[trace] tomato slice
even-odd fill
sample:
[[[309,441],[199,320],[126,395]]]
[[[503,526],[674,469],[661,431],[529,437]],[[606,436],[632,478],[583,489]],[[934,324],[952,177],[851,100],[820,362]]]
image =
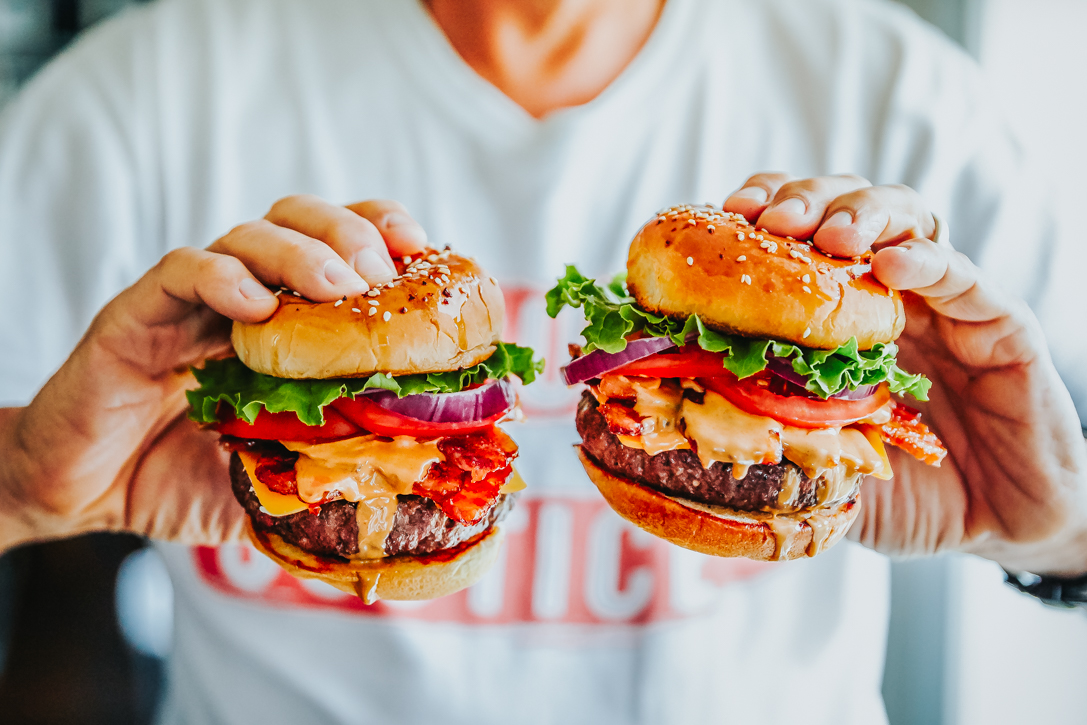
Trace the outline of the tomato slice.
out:
[[[361,434],[359,428],[337,413],[326,406],[324,410],[325,424],[318,426],[309,426],[299,420],[296,414],[291,412],[270,413],[262,408],[252,425],[236,417],[232,408],[223,404],[219,410],[219,422],[213,426],[220,434],[250,439],[269,440],[282,440],[304,442],[315,442],[346,438]]]
[[[619,375],[673,378],[679,377],[690,378],[718,376],[729,372],[723,366],[724,353],[714,353],[703,350],[696,345],[689,345],[674,351],[660,353],[635,361],[610,372]]]
[[[829,399],[823,400],[802,396],[784,396],[773,393],[761,385],[762,377],[753,377],[740,380],[726,371],[726,375],[698,378],[697,382],[709,390],[716,392],[740,409],[752,414],[766,416],[792,426],[808,428],[823,428],[844,426],[861,420],[871,415],[891,399],[886,385],[880,385],[876,392],[867,398],[856,400]]]
[[[455,423],[435,423],[418,420],[390,411],[363,397],[353,399],[347,398],[338,399],[325,408],[326,414],[330,407],[352,423],[370,432],[389,437],[405,435],[421,438],[429,438],[460,435],[485,431],[492,427],[508,413],[504,412],[478,421]]]

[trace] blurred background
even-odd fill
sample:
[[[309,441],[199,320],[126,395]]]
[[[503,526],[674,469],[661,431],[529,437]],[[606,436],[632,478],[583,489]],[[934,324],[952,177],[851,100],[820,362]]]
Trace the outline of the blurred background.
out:
[[[143,723],[151,721],[163,679],[163,661],[171,645],[173,591],[157,555],[137,537],[101,534],[68,541],[25,547],[0,557],[0,723]],[[1053,611],[1005,587],[998,567],[962,556],[893,563],[892,614],[883,689],[892,725],[1070,722],[1087,722],[1087,616],[1081,611]],[[949,35],[979,61],[1004,112],[1051,183],[1053,199],[1064,212],[1060,224],[1072,225],[1087,193],[1087,71],[1087,0],[913,0],[905,3]],[[136,0],[0,0],[0,107],[35,71],[84,29],[131,4]]]

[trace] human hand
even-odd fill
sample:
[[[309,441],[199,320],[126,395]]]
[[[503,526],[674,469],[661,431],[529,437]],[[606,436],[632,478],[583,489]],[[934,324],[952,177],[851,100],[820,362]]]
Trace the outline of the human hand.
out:
[[[279,304],[270,288],[287,287],[316,302],[360,293],[396,274],[390,256],[421,251],[427,239],[423,230],[396,201],[368,201],[341,208],[311,196],[293,196],[278,201],[265,218],[238,226],[205,250],[186,247],[169,252],[156,266],[99,312],[71,356],[26,408],[0,409],[0,551],[27,541],[72,535],[93,530],[125,530],[156,538],[208,544],[238,538],[245,512],[233,499],[229,485],[228,456],[218,446],[216,433],[201,429],[186,419],[185,390],[193,385],[187,366],[230,352],[230,321],[258,322],[271,316]]]
[[[950,451],[941,468],[931,468],[894,447],[888,449],[895,476],[889,482],[870,480],[861,489],[862,510],[849,536],[884,553],[909,555],[958,550],[979,554],[1011,568],[1041,573],[1078,574],[1087,571],[1087,451],[1072,400],[1052,364],[1040,326],[1026,304],[997,288],[963,255],[931,240],[937,223],[918,193],[904,186],[877,186],[853,175],[794,180],[784,174],[758,174],[725,201],[724,207],[775,234],[811,241],[826,253],[849,258],[874,248],[873,273],[885,286],[905,292],[907,319],[899,357],[905,370],[924,373],[933,383],[929,404],[916,404]]]

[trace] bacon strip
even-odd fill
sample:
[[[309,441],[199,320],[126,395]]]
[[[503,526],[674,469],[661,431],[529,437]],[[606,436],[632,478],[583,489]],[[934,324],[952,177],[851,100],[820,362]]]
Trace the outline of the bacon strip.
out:
[[[493,427],[489,432],[442,439],[437,445],[447,460],[432,465],[423,480],[415,483],[413,493],[434,500],[451,519],[470,526],[481,520],[493,505],[512,470],[510,465],[517,455],[517,445],[501,430]]]
[[[933,431],[926,425],[920,422],[921,414],[918,410],[892,400],[892,414],[889,422],[879,426],[880,436],[886,442],[903,450],[924,463],[938,467],[948,451]]]

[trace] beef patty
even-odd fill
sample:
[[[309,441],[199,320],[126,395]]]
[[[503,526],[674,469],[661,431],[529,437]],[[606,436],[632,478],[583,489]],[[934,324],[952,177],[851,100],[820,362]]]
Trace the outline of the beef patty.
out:
[[[345,559],[359,552],[356,503],[340,500],[322,505],[316,515],[307,510],[286,516],[274,517],[260,511],[260,504],[240,459],[235,452],[231,457],[230,470],[233,493],[246,510],[256,530],[277,534],[285,541],[315,555]],[[392,557],[399,554],[424,555],[455,547],[481,533],[503,518],[513,508],[514,496],[501,495],[486,517],[477,524],[470,526],[461,524],[451,519],[430,499],[414,495],[400,495],[391,533],[386,538],[385,554]]]
[[[579,404],[576,422],[578,431],[583,440],[583,450],[603,468],[616,475],[664,493],[712,505],[719,505],[746,511],[794,511],[815,506],[817,502],[817,484],[792,463],[787,461],[773,465],[752,465],[743,479],[738,480],[732,477],[732,464],[717,462],[705,469],[693,449],[669,451],[652,456],[641,450],[625,446],[611,433],[595,399],[589,392],[585,392]],[[781,500],[787,477],[798,476],[799,485],[789,486],[791,495]]]

